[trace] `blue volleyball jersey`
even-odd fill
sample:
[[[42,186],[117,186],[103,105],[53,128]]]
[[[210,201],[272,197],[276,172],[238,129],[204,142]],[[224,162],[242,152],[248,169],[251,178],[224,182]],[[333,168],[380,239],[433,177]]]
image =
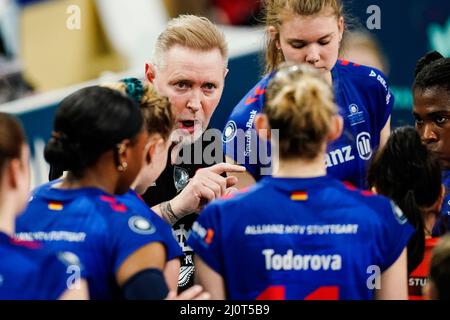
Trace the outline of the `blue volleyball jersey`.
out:
[[[72,252],[79,256],[81,263],[85,270],[91,299],[112,299],[121,298],[121,294],[115,278],[117,270],[127,258],[137,250],[146,245],[155,242],[164,243],[165,239],[160,234],[152,216],[145,212],[131,210],[116,197],[110,195],[97,188],[85,188],[64,190],[51,187],[58,181],[54,181],[40,187],[34,192],[26,210],[17,220],[16,231],[16,236],[23,240],[37,240],[45,242],[51,250]]]
[[[326,160],[329,175],[343,181],[348,181],[361,188],[366,188],[366,171],[372,157],[380,143],[380,133],[387,122],[392,110],[394,99],[383,74],[377,69],[359,65],[339,59],[335,66],[331,71],[336,102],[339,108],[339,112],[344,120],[344,132],[340,138],[329,145]],[[270,146],[258,138],[254,129],[254,120],[256,115],[262,111],[264,104],[266,88],[274,75],[274,72],[261,80],[238,104],[233,110],[223,131],[224,153],[238,163],[246,166],[248,172],[258,181],[263,175],[270,175],[271,169],[271,153]]]
[[[256,299],[372,299],[374,295],[375,277],[385,271],[399,258],[414,230],[398,207],[386,198],[348,186],[330,177],[295,179],[266,177],[251,188],[249,192],[238,194],[231,199],[212,202],[200,215],[187,242],[203,261],[224,278],[228,298],[249,300]]]
[[[68,276],[65,260],[58,259],[56,255],[48,252],[44,249],[41,243],[35,242],[22,242],[12,238],[5,234],[0,232],[0,300],[51,300],[58,299],[68,287],[67,284]]]
[[[450,169],[449,171],[445,171],[443,177],[443,182],[445,186],[446,190],[446,192],[441,212],[441,216],[444,216],[446,220],[446,227],[447,231],[450,231]]]
[[[130,190],[126,194],[119,196],[118,195],[118,199],[126,205],[131,211],[149,218],[156,227],[159,233],[163,240],[163,243],[166,249],[166,257],[167,261],[183,256],[183,253],[180,246],[176,240],[173,234],[171,226],[159,217],[154,211],[149,208],[141,197],[134,190]]]
[[[442,204],[441,213],[437,220],[432,233],[433,237],[437,237],[441,236],[450,231],[450,170],[443,171],[442,180],[445,187],[446,191],[444,199]]]

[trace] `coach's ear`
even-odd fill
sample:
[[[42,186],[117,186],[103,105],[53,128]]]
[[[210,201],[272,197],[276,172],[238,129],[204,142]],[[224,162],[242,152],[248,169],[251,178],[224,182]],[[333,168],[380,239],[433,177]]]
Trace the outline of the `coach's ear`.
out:
[[[145,75],[147,79],[150,83],[153,83],[156,76],[156,66],[152,63],[146,63],[145,68]]]
[[[259,113],[261,114],[257,114],[254,121],[254,125],[258,135],[261,139],[270,141],[271,137],[270,130],[270,125],[268,119],[268,118],[265,114]]]

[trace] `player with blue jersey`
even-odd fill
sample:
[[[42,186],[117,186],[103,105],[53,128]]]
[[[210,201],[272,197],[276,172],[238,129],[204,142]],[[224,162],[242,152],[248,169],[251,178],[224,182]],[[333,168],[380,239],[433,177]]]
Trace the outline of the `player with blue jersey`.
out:
[[[86,285],[78,258],[74,254],[67,252],[59,252],[55,255],[44,248],[43,244],[38,242],[24,242],[13,238],[15,230],[15,219],[17,214],[22,211],[26,205],[29,194],[30,173],[28,164],[29,158],[29,151],[23,130],[17,120],[11,116],[0,112],[0,248],[0,300],[26,300],[43,299],[48,300],[59,299],[84,299],[88,297]]]
[[[158,233],[161,238],[166,248],[167,261],[170,261],[179,257],[182,256],[182,251],[178,243],[175,239],[173,235],[172,230],[168,224],[160,217],[149,208],[139,194],[137,194],[134,190],[130,190],[123,195],[118,196],[118,199],[126,205],[129,210],[136,213],[140,213],[151,218],[152,222],[157,227]]]
[[[413,86],[413,97],[414,101],[413,114],[415,118],[416,128],[423,142],[439,157],[443,170],[443,182],[446,188],[446,194],[441,211],[441,215],[433,231],[433,236],[440,236],[450,230],[450,58],[444,58],[439,52],[431,52],[420,59],[416,67],[415,74],[415,80]]]
[[[166,252],[166,258],[167,262],[164,268],[164,273],[167,285],[172,290],[176,290],[178,282],[178,277],[180,266],[179,258],[184,255],[178,243],[174,237],[170,225],[167,223],[147,206],[143,199],[134,190],[130,190],[125,194],[117,197],[118,199],[128,207],[130,211],[143,215],[149,218],[156,227],[158,241],[164,244]]]
[[[134,200],[128,200],[134,196],[131,192],[123,196],[128,201],[122,201],[97,188],[82,188],[74,190],[65,190],[54,188],[55,184],[60,184],[61,180],[56,180],[37,189],[33,194],[33,198],[25,212],[17,220],[17,238],[24,240],[37,240],[45,242],[48,248],[54,251],[66,250],[77,254],[86,270],[90,293],[92,299],[110,299],[122,297],[115,279],[119,269],[130,255],[149,244],[154,243],[165,243],[168,235],[162,232],[168,227],[158,216],[149,214],[148,210],[143,210],[134,205]],[[173,247],[167,248],[167,252],[173,255]]]
[[[77,271],[74,269],[79,267],[76,260],[65,259],[68,257],[77,257],[69,252],[62,252],[57,255],[50,252],[44,249],[42,244],[38,242],[23,241],[19,241],[0,231],[0,256],[3,257],[0,266],[0,300],[53,300],[61,298],[66,299],[74,299],[87,298],[87,292],[80,296],[67,296],[68,289],[68,283],[71,283],[69,277],[77,274],[82,275],[81,270]],[[70,274],[66,273],[71,270]]]
[[[149,138],[145,151],[145,160],[142,168],[132,185],[132,189],[122,196],[120,196],[120,200],[126,205],[136,211],[156,216],[152,219],[158,220],[158,231],[164,238],[164,244],[166,248],[167,260],[164,270],[165,279],[170,289],[176,291],[177,287],[180,269],[180,259],[183,255],[181,248],[172,233],[172,229],[169,224],[165,222],[152,210],[148,207],[141,196],[149,187],[153,185],[164,169],[171,141],[170,137],[175,125],[175,118],[171,104],[167,98],[159,95],[151,83],[144,83],[138,79],[134,78],[127,78],[115,83],[105,84],[104,86],[119,91],[138,102],[142,113]]]
[[[262,113],[254,120],[262,139],[267,139],[271,127],[279,128],[279,142],[273,145],[279,149],[279,160],[275,161],[273,176],[264,178],[247,192],[235,196],[231,199],[217,201],[206,207],[196,222],[188,242],[199,258],[197,262],[199,280],[215,299],[371,299],[407,299],[406,245],[413,231],[400,209],[388,199],[347,185],[326,175],[326,167],[323,160],[326,150],[326,143],[340,137],[343,124],[333,100],[332,90],[313,67],[301,66],[283,66],[269,84],[266,103]]]
[[[116,298],[137,299],[161,299],[167,297],[168,289],[162,272],[166,261],[166,252],[163,238],[158,232],[159,222],[145,212],[138,212],[129,208],[113,195],[126,193],[140,171],[144,158],[144,151],[149,139],[139,107],[135,102],[115,90],[95,86],[82,89],[70,95],[61,102],[56,114],[52,136],[45,149],[45,158],[53,167],[66,169],[69,173],[61,180],[57,180],[40,187],[35,191],[26,211],[17,221],[17,236],[22,239],[42,240],[54,251],[68,250],[78,255],[85,270],[92,299],[112,299]]]
[[[267,0],[267,23],[269,39],[266,58],[266,76],[240,101],[231,114],[223,132],[224,151],[229,162],[245,165],[252,178],[246,173],[236,175],[240,180],[240,186],[248,185],[266,175],[270,175],[272,166],[270,145],[258,139],[254,125],[255,116],[260,113],[264,104],[267,86],[280,62],[285,61],[293,63],[306,63],[314,66],[333,87],[339,112],[344,120],[344,130],[342,136],[329,145],[325,158],[328,173],[338,179],[350,182],[359,187],[366,187],[365,178],[368,165],[376,149],[386,141],[390,130],[390,117],[394,100],[383,74],[376,69],[337,59],[338,54],[344,31],[344,22],[342,14],[342,4],[340,0],[326,1],[317,1],[311,7],[308,2],[293,0],[276,1]]]
[[[443,219],[444,220],[445,228],[444,232],[448,232],[449,229],[450,231],[450,170],[445,170],[443,173],[443,182],[446,188],[446,195],[443,204],[441,212],[441,219]]]

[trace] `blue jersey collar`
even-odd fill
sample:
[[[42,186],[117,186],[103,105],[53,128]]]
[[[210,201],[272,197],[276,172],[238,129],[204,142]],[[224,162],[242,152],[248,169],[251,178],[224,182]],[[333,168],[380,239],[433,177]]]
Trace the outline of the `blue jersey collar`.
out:
[[[447,189],[450,189],[450,170],[446,170],[444,171],[443,172],[442,177],[443,183]]]
[[[260,184],[270,185],[278,189],[291,192],[292,191],[303,190],[320,187],[318,188],[326,187],[332,184],[336,184],[336,180],[328,176],[324,176],[309,178],[279,178],[270,176],[262,179]]]
[[[78,197],[88,195],[93,196],[100,195],[98,196],[104,195],[110,197],[116,197],[113,195],[111,195],[98,188],[93,187],[89,187],[74,189],[60,189],[52,187],[57,183],[62,181],[60,180],[55,180],[43,186],[36,191],[35,194],[37,196],[54,200],[59,200],[61,201],[73,199]]]

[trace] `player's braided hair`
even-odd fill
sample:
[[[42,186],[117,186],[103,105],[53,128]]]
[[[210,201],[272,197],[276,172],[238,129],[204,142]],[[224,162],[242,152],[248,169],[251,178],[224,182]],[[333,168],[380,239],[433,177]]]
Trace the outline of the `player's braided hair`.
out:
[[[127,97],[123,94],[113,89],[96,86],[79,89],[61,101],[55,115],[54,124],[54,131],[44,150],[44,157],[55,171],[51,178],[59,177],[64,170],[68,170],[77,178],[82,177],[85,169],[95,163],[103,153],[117,148],[117,144],[126,139],[130,139],[133,143],[143,127],[143,119],[137,103]]]
[[[128,78],[115,83],[104,84],[103,86],[119,91],[122,93],[127,95],[136,101],[138,100],[147,130],[149,135],[158,134],[165,140],[169,138],[175,125],[175,117],[168,98],[159,95],[152,84],[142,82],[138,79],[134,78]]]
[[[271,129],[279,129],[279,148],[280,156],[286,158],[300,156],[307,159],[313,159],[318,155],[329,132],[333,116],[337,114],[337,110],[332,89],[314,68],[307,65],[285,65],[281,66],[274,78],[270,81],[266,95],[266,103],[263,111],[268,117]]]
[[[415,71],[415,79],[413,87],[414,91],[418,89],[422,90],[436,86],[441,87],[450,92],[450,58],[444,58],[437,50],[432,52],[428,53],[418,61]]]

